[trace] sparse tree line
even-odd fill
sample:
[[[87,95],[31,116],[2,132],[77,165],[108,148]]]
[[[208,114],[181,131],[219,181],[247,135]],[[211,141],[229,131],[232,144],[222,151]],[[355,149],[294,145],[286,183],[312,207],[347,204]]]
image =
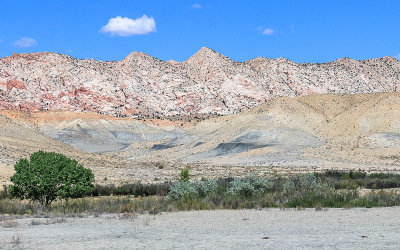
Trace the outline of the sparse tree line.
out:
[[[299,174],[288,177],[278,175],[268,178],[262,177],[252,174],[239,178],[211,179],[204,179],[196,182],[190,180],[189,169],[182,169],[179,181],[174,183],[152,184],[146,184],[136,183],[117,186],[111,185],[106,186],[94,185],[94,175],[90,169],[85,168],[76,161],[58,153],[39,151],[31,155],[29,159],[21,159],[14,166],[16,172],[10,179],[14,183],[0,194],[0,213],[13,213],[22,214],[45,210],[49,211],[58,210],[66,213],[87,212],[107,212],[114,213],[137,212],[157,212],[198,209],[217,209],[221,208],[234,209],[273,207],[313,207],[317,208],[330,207],[365,207],[396,206],[400,205],[400,197],[399,193],[379,190],[400,187],[400,175],[386,173],[368,174],[362,171],[343,171],[333,170],[320,173],[313,173]],[[360,188],[366,188],[371,190],[366,194],[360,194]],[[87,196],[103,196],[101,200],[89,198]],[[22,200],[29,200],[29,203],[17,200],[12,197]],[[140,196],[146,199],[136,199]]]

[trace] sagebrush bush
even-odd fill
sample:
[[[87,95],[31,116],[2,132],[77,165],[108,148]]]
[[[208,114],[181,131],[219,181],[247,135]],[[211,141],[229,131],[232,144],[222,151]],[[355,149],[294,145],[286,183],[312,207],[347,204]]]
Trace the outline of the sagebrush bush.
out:
[[[312,192],[316,195],[324,195],[322,194],[328,192],[332,189],[331,188],[328,184],[319,182],[316,177],[313,173],[307,173],[303,174],[298,174],[294,176],[294,177],[287,180],[283,185],[283,194],[288,195],[288,194],[295,195],[304,195],[310,192]]]
[[[211,193],[216,192],[217,188],[218,188],[218,184],[216,180],[211,179],[209,180],[204,180],[197,183],[196,182],[196,186],[198,193],[202,196],[204,196]]]
[[[198,194],[197,187],[196,189],[195,185],[189,182],[184,181],[180,181],[178,182],[170,188],[170,189],[167,196],[168,199],[174,199],[174,200],[182,198],[193,198],[197,196]]]
[[[260,177],[253,175],[248,175],[242,178],[237,178],[230,182],[230,186],[227,191],[227,193],[234,196],[239,196],[237,195],[249,197],[253,195],[262,193],[273,187],[273,183],[268,180],[268,179]]]

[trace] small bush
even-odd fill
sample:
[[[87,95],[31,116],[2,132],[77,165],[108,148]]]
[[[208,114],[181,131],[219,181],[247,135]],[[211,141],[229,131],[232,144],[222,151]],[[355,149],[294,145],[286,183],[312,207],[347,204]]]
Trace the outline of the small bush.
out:
[[[252,175],[248,175],[242,178],[235,179],[230,183],[230,187],[228,188],[227,193],[234,196],[238,196],[238,195],[247,197],[262,193],[273,187],[273,183],[271,182],[267,179],[259,177]]]
[[[170,188],[170,190],[167,196],[168,199],[171,199],[176,200],[182,198],[193,198],[197,196],[198,194],[198,192],[196,188],[192,183],[184,181],[179,181],[181,182],[178,182]]]
[[[349,178],[352,179],[362,179],[366,177],[366,172],[365,172],[360,169],[361,170],[356,171],[352,170],[349,171]]]
[[[165,167],[165,163],[161,162],[158,162],[155,164],[157,168],[158,167],[160,169],[164,169]]]
[[[330,186],[326,183],[322,183],[318,181],[317,180],[316,176],[312,173],[308,173],[304,174],[298,174],[294,176],[294,177],[287,180],[283,185],[283,194],[288,195],[288,194],[299,195],[304,195],[310,192],[312,192],[316,194],[317,195],[321,195],[325,192],[327,192],[330,190]]]
[[[217,188],[218,188],[218,184],[216,180],[209,179],[211,180],[204,180],[197,183],[196,182],[196,186],[198,193],[202,196],[204,196],[211,193],[216,192]]]
[[[1,199],[12,198],[7,185],[3,185],[3,190],[0,190],[0,201]]]

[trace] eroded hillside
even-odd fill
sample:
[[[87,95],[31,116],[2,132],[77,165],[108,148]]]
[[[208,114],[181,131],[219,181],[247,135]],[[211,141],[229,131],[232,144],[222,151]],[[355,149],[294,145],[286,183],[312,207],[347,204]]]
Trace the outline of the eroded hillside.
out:
[[[251,171],[258,171],[262,173],[307,171],[330,168],[359,168],[371,171],[400,171],[400,93],[376,93],[372,94],[338,95],[334,94],[314,95],[291,98],[284,97],[273,100],[250,111],[240,114],[195,120],[191,118],[171,120],[166,118],[158,119],[143,119],[119,118],[91,113],[63,112],[27,112],[5,111],[1,112],[0,120],[2,129],[0,133],[1,160],[0,165],[4,171],[3,176],[10,175],[13,163],[18,159],[40,149],[61,152],[76,158],[93,169],[98,177],[98,181],[142,181],[146,182],[171,180],[177,177],[180,168],[190,166],[195,177],[205,177],[238,175]]]

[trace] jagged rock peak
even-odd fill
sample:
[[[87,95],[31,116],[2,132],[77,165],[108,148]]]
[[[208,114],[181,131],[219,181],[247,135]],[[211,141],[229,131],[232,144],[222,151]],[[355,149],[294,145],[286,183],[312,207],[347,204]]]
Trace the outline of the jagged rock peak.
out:
[[[186,63],[191,64],[201,62],[205,60],[215,60],[234,61],[228,57],[221,54],[212,49],[206,47],[202,47],[200,50],[190,57],[185,61]]]
[[[296,63],[288,59],[283,57],[280,57],[275,60],[280,63],[297,64]]]
[[[175,60],[171,60],[173,59],[169,60],[168,59],[167,63],[174,66],[177,66],[181,64],[182,63]]]
[[[34,53],[12,53],[12,55],[4,58],[5,59],[14,60],[19,59],[32,60],[36,60],[42,57],[50,55],[61,55],[63,54],[59,54],[51,52],[36,52]]]
[[[150,55],[143,52],[133,51],[135,52],[132,52],[121,61],[134,60],[138,58],[145,58],[155,60],[160,60]]]
[[[21,60],[33,62],[38,62],[38,63],[47,61],[68,60],[79,60],[75,58],[68,55],[58,53],[50,52],[36,52],[34,53],[12,53],[12,55],[7,57],[1,58],[0,57],[0,61],[5,63],[14,62]]]
[[[250,60],[244,62],[246,63],[257,62],[269,62],[273,60],[275,60],[270,58],[264,57],[257,57]]]
[[[358,62],[360,61],[347,57],[343,57],[341,58],[340,58],[334,61],[335,62]]]
[[[385,56],[377,59],[381,60],[379,61],[394,63],[399,61],[399,60],[393,57],[389,56]]]

